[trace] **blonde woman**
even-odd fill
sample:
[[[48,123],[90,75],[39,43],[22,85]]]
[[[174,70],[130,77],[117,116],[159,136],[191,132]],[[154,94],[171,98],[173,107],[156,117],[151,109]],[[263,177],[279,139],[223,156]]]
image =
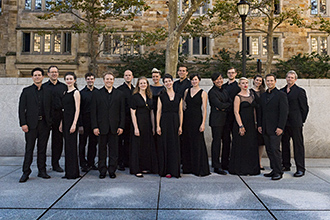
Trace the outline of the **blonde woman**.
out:
[[[235,122],[233,128],[233,136],[231,153],[229,167],[229,171],[231,174],[244,175],[256,175],[260,174],[259,159],[256,125],[256,113],[255,109],[257,105],[255,101],[255,98],[248,88],[249,83],[247,78],[243,77],[239,79],[239,86],[242,90],[235,96],[234,103],[234,108]]]

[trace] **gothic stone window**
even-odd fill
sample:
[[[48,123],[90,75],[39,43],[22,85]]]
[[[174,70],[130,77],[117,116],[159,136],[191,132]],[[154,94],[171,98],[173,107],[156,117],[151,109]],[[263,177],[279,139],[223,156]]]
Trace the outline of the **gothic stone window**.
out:
[[[267,40],[266,36],[258,35],[248,35],[247,38],[247,54],[256,57],[266,56],[267,54]],[[280,38],[279,36],[275,36],[274,38],[273,36],[273,51],[275,56],[280,56]]]
[[[190,0],[178,0],[178,14],[180,15],[184,15],[188,10],[191,4]],[[193,15],[196,16],[206,14],[208,9],[210,8],[212,4],[211,0],[205,0],[200,7],[195,11]]]
[[[142,46],[139,45],[135,43],[136,41],[134,40],[132,35],[126,34],[113,34],[111,35],[103,35],[103,54],[108,55],[118,56],[121,55],[132,55],[142,53]]]
[[[23,32],[23,40],[22,53],[25,54],[71,54],[71,42],[72,36],[70,32],[65,32],[49,33],[41,34],[37,32],[31,32]]]
[[[327,55],[328,53],[328,37],[325,35],[312,35],[310,38],[310,51],[313,52],[323,55]]]
[[[326,15],[328,14],[327,9],[328,3],[329,5],[329,0],[311,0],[311,14],[314,15]]]
[[[190,55],[190,56],[195,55],[210,55],[211,46],[210,41],[210,37],[193,37],[195,38],[182,37],[180,41],[179,53]]]
[[[30,11],[42,11],[46,10],[50,8],[50,4],[48,2],[53,0],[25,0],[25,10]]]

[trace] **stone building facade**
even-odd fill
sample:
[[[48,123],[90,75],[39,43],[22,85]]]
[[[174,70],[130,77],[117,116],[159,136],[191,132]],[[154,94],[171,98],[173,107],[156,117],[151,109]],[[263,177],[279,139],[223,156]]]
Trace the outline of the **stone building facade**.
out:
[[[36,16],[44,13],[48,7],[47,0],[0,0],[0,76],[11,77],[27,76],[32,68],[39,66],[46,69],[51,65],[57,65],[60,69],[62,74],[67,71],[74,71],[79,76],[83,76],[88,70],[89,57],[87,37],[83,34],[73,33],[70,27],[77,18],[69,14],[60,14],[50,20],[40,20]],[[98,60],[101,71],[107,69],[109,65],[120,64],[119,55],[126,54],[143,53],[166,47],[165,42],[160,42],[154,46],[135,46],[124,41],[125,37],[139,31],[149,31],[159,27],[166,27],[168,9],[164,0],[146,0],[151,9],[141,13],[132,21],[106,21],[107,25],[120,28],[124,27],[125,31],[108,36],[99,36],[100,49],[105,50],[100,53]],[[329,53],[328,35],[319,31],[305,28],[300,28],[286,24],[276,29],[274,36],[274,42],[273,46],[275,54],[274,58],[287,59],[299,53],[310,53],[314,51],[320,53]],[[192,38],[183,38],[180,44],[180,52],[187,54],[191,57],[196,56],[201,58],[213,56],[223,48],[233,52],[239,51],[242,46],[241,31],[235,30],[213,39],[211,35],[206,37]],[[301,15],[308,23],[312,23],[315,15],[330,16],[330,0],[319,1],[315,0],[280,0],[279,9],[300,7],[304,10]],[[265,44],[265,33],[254,30],[247,30],[248,52],[252,57],[266,61]],[[260,28],[265,29],[261,17],[253,17],[251,22]],[[201,7],[193,16],[198,16],[206,11],[208,7],[212,7],[212,0],[207,4]],[[183,14],[187,1],[179,0],[179,12]]]

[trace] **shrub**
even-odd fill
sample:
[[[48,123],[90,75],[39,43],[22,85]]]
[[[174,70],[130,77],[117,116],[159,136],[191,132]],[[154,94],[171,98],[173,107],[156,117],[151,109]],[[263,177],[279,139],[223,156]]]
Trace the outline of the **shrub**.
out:
[[[275,64],[276,68],[274,72],[277,76],[281,78],[285,78],[286,73],[290,70],[295,70],[299,77],[300,78],[328,78],[330,77],[329,73],[330,67],[329,63],[330,59],[329,55],[321,55],[314,52],[310,54],[303,54],[299,53],[298,55],[293,56],[287,61],[278,60],[278,63]]]

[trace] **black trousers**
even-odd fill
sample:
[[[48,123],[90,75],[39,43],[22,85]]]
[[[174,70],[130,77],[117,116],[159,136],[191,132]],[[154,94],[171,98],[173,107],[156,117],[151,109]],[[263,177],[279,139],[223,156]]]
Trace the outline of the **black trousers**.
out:
[[[123,165],[126,167],[129,167],[129,152],[131,133],[131,122],[130,117],[126,117],[125,120],[125,128],[123,132],[119,137],[119,145],[118,143],[119,151],[118,164]]]
[[[221,146],[221,141],[224,128],[224,126],[213,126],[211,127],[212,133],[212,143],[211,148],[212,166],[214,168],[221,168],[220,156]],[[225,149],[222,149],[222,153],[223,151]]]
[[[54,110],[53,113],[52,133],[52,138],[51,136],[52,142],[51,140],[52,158],[52,166],[55,167],[59,166],[59,160],[60,160],[63,149],[63,135],[59,130],[59,126],[62,119],[62,112],[58,110]]]
[[[292,138],[293,142],[293,144],[294,158],[297,169],[297,171],[301,171],[304,172],[305,170],[305,153],[303,135],[303,131],[302,127],[296,127],[286,126],[284,130],[284,133],[282,139],[282,163],[283,167],[287,167],[287,168],[291,167],[291,163],[290,162],[291,158],[290,149],[290,138]]]
[[[29,131],[25,134],[26,147],[25,145],[25,153],[22,171],[24,172],[22,173],[31,173],[31,171],[30,167],[32,163],[33,159],[33,153],[35,145],[36,140],[38,139],[37,144],[37,165],[39,172],[46,172],[46,152],[49,135],[50,131],[45,120],[40,120],[42,121],[38,121],[38,124],[36,129],[30,129],[29,127]]]
[[[277,135],[273,135],[263,134],[264,140],[265,141],[266,151],[270,161],[270,166],[274,173],[278,174],[282,174],[283,173],[282,170],[281,161],[282,163],[281,157],[281,153],[280,146],[282,135],[278,136]]]
[[[225,125],[223,129],[222,141],[223,145],[222,153],[221,158],[221,163],[222,169],[227,170],[228,170],[230,153],[232,136],[231,134],[232,134],[234,119],[234,115],[231,111],[230,113],[228,113]]]
[[[104,135],[100,135],[99,144],[99,158],[98,167],[101,174],[106,174],[107,169],[109,173],[113,173],[116,171],[118,160],[118,136],[117,134],[113,134],[109,132],[109,133]],[[106,160],[109,155],[108,166],[106,164]]]
[[[90,167],[95,164],[95,159],[97,150],[96,145],[97,147],[97,136],[95,136],[92,129],[90,125],[86,125],[88,126],[83,126],[84,130],[84,132],[83,134],[79,134],[79,158],[80,166],[83,167]],[[88,139],[87,156],[87,161],[86,158],[86,149],[87,141]]]

